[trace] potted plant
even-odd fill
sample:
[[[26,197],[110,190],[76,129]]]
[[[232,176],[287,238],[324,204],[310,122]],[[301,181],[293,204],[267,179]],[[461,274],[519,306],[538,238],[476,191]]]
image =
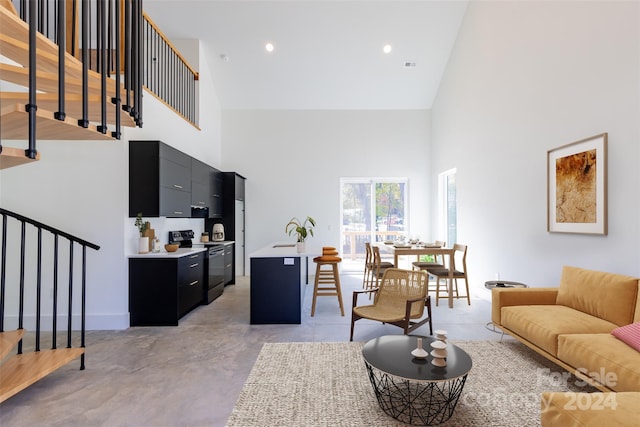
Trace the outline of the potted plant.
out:
[[[142,217],[142,213],[138,213],[136,217],[135,224],[139,231],[139,236],[138,253],[149,253],[149,237],[144,235],[146,231],[149,227],[149,222],[145,222]]]
[[[285,232],[291,235],[294,231],[296,234],[296,245],[298,253],[305,252],[305,241],[308,236],[314,236],[313,228],[317,225],[315,221],[311,216],[307,216],[305,220],[302,222],[298,219],[294,217],[289,221],[285,227]]]

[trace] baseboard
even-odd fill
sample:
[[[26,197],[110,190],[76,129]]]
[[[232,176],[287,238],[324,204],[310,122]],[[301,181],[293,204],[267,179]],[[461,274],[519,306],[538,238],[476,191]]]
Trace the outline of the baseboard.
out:
[[[121,330],[129,328],[129,313],[105,314],[87,314],[85,327],[87,331],[92,330]],[[6,315],[4,322],[4,330],[18,329],[18,315]],[[25,315],[23,319],[23,328],[29,331],[34,331],[36,327],[36,319],[35,315]],[[41,327],[41,331],[50,331],[53,329],[52,324],[52,316],[50,315],[41,315],[40,323]],[[58,316],[57,327],[58,331],[66,330],[67,326],[67,315],[62,316]],[[79,315],[73,315],[72,320],[72,330],[80,330],[81,326],[81,319]]]

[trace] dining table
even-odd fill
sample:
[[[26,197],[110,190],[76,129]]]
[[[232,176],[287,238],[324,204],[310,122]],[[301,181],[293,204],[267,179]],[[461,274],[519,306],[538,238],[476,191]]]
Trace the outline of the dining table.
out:
[[[380,248],[381,253],[393,254],[394,260],[393,264],[398,268],[398,261],[401,256],[414,256],[418,257],[422,255],[430,255],[437,256],[441,255],[448,258],[448,276],[447,280],[448,298],[448,304],[449,308],[453,308],[453,272],[455,269],[455,250],[452,248],[441,247],[434,244],[412,244],[392,242],[378,242],[374,244]]]

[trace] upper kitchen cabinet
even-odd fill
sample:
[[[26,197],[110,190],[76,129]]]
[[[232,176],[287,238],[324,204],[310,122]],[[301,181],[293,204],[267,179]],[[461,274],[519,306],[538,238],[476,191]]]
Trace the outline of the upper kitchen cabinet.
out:
[[[191,217],[218,218],[222,218],[222,173],[216,169],[196,159],[191,158]]]
[[[140,213],[147,217],[190,217],[192,196],[191,191],[191,157],[159,141],[129,141],[129,216],[133,217]]]

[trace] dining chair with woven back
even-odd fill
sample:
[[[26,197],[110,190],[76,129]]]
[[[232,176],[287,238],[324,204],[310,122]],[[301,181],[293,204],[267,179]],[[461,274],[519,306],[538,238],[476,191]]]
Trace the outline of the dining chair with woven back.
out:
[[[466,263],[467,249],[467,245],[459,244],[455,243],[453,247],[454,251],[454,256],[452,260],[453,265],[446,267],[428,267],[427,272],[430,276],[435,278],[436,282],[436,306],[438,306],[439,298],[448,298],[448,288],[447,283],[449,276],[449,268],[453,268],[453,272],[452,276],[453,280],[453,291],[454,293],[452,297],[457,299],[462,298],[466,298],[469,306],[470,304],[470,296]],[[466,293],[465,295],[460,295],[459,292],[458,279],[464,279],[465,283]],[[442,279],[446,282],[443,290],[440,289]]]
[[[428,322],[431,336],[433,334],[430,298],[427,292],[428,278],[426,272],[418,270],[407,270],[392,268],[387,268],[377,288],[370,290],[357,290],[353,292],[350,341],[353,341],[354,325],[357,320],[368,319],[391,324],[402,328],[405,335]],[[363,293],[374,293],[373,304],[357,306],[358,295]],[[425,308],[427,306],[427,315],[425,316]]]

